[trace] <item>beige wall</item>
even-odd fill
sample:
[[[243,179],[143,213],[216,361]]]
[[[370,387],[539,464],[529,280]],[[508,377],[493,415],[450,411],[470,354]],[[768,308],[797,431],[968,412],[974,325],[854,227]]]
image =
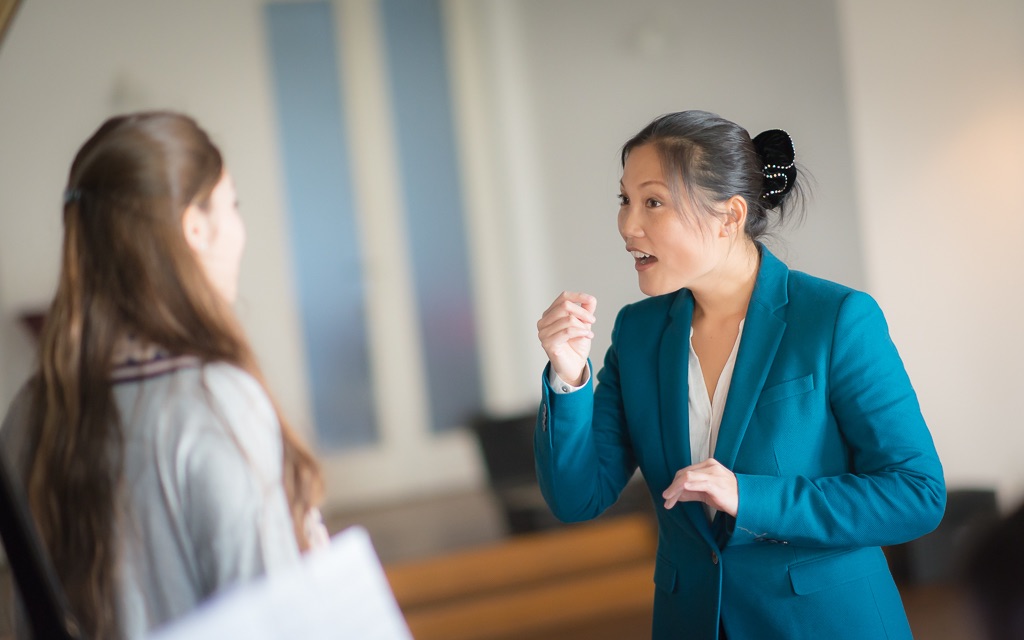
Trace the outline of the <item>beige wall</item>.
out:
[[[1024,333],[1020,329],[1024,278],[1020,247],[1024,232],[1024,201],[1019,194],[1024,178],[1024,4],[1014,0],[884,2],[880,0],[844,0],[840,2],[860,214],[869,287],[882,304],[919,395],[942,457],[949,486],[996,485],[1005,506],[1024,498],[1024,418],[1020,402],[1024,394]]]

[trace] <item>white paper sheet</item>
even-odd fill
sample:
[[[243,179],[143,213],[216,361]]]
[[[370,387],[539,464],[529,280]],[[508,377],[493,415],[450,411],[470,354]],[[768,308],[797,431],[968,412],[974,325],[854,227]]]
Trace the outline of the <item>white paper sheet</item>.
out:
[[[366,531],[360,527],[352,527],[336,535],[328,548],[307,554],[299,565],[228,592],[210,601],[188,616],[150,636],[151,640],[221,640],[227,638],[243,638],[247,640],[340,639],[377,640],[413,640]]]

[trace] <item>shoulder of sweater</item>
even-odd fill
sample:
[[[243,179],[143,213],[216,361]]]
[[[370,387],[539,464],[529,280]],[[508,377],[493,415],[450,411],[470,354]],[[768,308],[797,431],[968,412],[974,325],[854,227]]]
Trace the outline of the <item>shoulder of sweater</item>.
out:
[[[243,370],[229,363],[215,362],[175,370],[164,375],[124,385],[120,402],[124,419],[140,418],[143,424],[156,424],[161,435],[158,440],[168,444],[167,438],[180,441],[191,440],[210,430],[222,432],[238,437],[264,439],[263,432],[268,436],[278,435],[277,418],[267,393],[254,378]]]

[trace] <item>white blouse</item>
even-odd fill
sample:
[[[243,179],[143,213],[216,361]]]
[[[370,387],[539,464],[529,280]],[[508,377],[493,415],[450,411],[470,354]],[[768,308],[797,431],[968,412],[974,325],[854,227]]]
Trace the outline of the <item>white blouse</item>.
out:
[[[713,456],[735,365],[739,345],[745,321],[741,320],[736,340],[729,357],[722,370],[715,391],[714,398],[710,398],[705,382],[700,363],[692,344],[693,330],[691,326],[688,365],[688,387],[689,425],[691,456],[691,464],[697,464]]]
[[[696,464],[704,461],[713,456],[715,449],[733,373],[744,323],[741,319],[735,343],[721,373],[715,389],[714,397],[710,398],[704,379],[699,359],[692,345],[693,328],[691,326],[688,365],[688,391],[689,427],[691,458],[691,464]],[[714,518],[717,511],[708,505],[704,505],[709,520]]]

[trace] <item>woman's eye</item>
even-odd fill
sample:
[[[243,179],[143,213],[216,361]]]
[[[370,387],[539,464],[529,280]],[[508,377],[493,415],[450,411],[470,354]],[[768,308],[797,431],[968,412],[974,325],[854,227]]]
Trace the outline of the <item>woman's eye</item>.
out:
[[[653,198],[649,198],[646,202],[646,206],[652,208],[656,208],[662,206],[663,203],[658,200]]]
[[[629,199],[627,195],[619,193],[617,196],[620,206],[625,206],[629,204]]]

